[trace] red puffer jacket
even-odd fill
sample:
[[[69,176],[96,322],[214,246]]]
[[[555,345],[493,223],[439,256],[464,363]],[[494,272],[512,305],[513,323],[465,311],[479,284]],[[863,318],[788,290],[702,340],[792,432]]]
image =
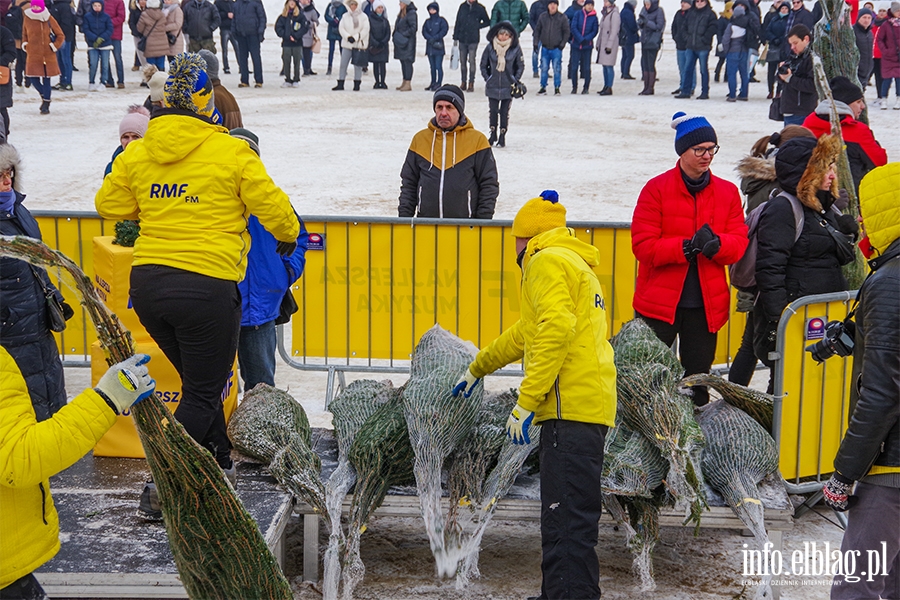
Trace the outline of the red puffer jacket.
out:
[[[721,248],[711,261],[701,254],[697,258],[699,276],[709,330],[715,333],[728,321],[730,294],[724,267],[739,260],[743,255],[748,243],[747,232],[739,192],[735,185],[710,174],[710,184],[694,198],[688,191],[682,178],[680,167],[676,164],[674,168],[650,180],[641,191],[632,219],[632,250],[640,265],[633,302],[634,309],[643,315],[673,323],[689,266],[683,252],[683,240],[690,239],[705,222],[720,237]]]

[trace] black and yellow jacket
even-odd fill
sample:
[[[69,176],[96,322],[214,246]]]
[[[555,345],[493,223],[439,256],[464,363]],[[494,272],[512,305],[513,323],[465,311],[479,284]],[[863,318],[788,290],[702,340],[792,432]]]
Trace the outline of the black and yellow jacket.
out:
[[[492,151],[485,136],[474,128],[464,115],[456,127],[445,132],[431,119],[427,128],[417,133],[413,138],[401,171],[401,191],[399,201],[399,216],[404,217],[492,219],[499,190],[497,170]]]

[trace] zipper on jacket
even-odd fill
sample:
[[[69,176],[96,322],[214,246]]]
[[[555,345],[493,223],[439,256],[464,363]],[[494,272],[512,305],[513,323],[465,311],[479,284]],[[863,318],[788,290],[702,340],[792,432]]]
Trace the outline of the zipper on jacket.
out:
[[[562,419],[561,408],[561,398],[559,384],[559,377],[558,375],[554,382],[554,389],[556,397],[557,411],[557,418],[561,420]]]
[[[442,160],[440,181],[439,190],[439,217],[443,219],[443,202],[444,180],[446,161],[446,142],[447,136],[446,132],[442,132]]]
[[[471,218],[472,216],[472,211],[471,204],[472,194],[471,190],[467,190],[467,205],[468,217]]]
[[[422,199],[422,195],[423,187],[420,183],[418,190],[418,202],[417,206],[416,215],[420,215],[421,213]]]
[[[46,491],[42,481],[39,486],[41,493],[42,499],[42,503],[41,514],[44,525],[48,525],[46,518]]]

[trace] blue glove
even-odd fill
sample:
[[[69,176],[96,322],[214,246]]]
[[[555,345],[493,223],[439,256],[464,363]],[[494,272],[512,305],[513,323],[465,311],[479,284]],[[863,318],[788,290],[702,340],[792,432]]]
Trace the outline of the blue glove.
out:
[[[147,398],[154,392],[156,383],[149,375],[146,364],[150,360],[150,356],[145,354],[138,354],[111,367],[103,376],[94,389],[107,403],[118,416],[135,404]]]
[[[470,397],[473,392],[475,387],[481,380],[473,375],[471,371],[471,367],[468,367],[465,374],[452,389],[452,397],[458,397],[461,392],[463,392],[465,398]]]
[[[854,482],[835,472],[823,488],[823,492],[825,504],[834,510],[839,512],[843,512],[855,505],[858,500],[856,496],[851,494],[853,488]]]
[[[534,412],[526,410],[517,403],[511,412],[506,425],[507,434],[513,443],[519,445],[525,445],[530,444],[530,437],[528,433],[529,428],[534,418]]]

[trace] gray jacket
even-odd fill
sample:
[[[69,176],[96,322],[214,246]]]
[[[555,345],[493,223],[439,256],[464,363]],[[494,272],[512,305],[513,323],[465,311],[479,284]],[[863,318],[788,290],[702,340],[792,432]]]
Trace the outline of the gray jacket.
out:
[[[640,35],[640,41],[643,49],[651,50],[660,48],[662,43],[662,34],[665,28],[666,21],[664,11],[659,5],[659,0],[651,0],[651,5],[649,11],[645,6],[641,11],[638,20],[638,24]]]

